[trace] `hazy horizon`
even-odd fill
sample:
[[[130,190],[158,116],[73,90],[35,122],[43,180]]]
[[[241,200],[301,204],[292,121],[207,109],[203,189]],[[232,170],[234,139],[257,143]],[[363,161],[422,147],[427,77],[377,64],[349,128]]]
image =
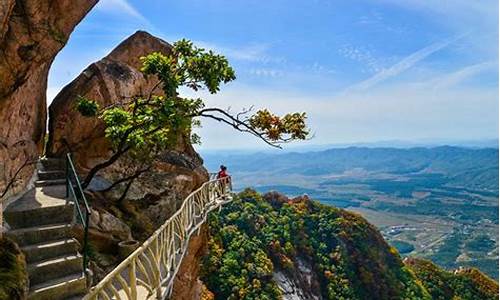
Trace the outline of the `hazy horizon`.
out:
[[[310,143],[290,144],[286,144],[280,149],[264,145],[260,147],[222,148],[217,148],[207,149],[202,147],[202,145],[195,145],[196,150],[203,154],[212,154],[216,152],[221,152],[228,153],[232,152],[236,154],[246,154],[262,152],[269,153],[308,152],[321,151],[336,148],[362,147],[371,148],[397,148],[406,149],[419,147],[430,148],[445,146],[471,148],[499,148],[499,139],[493,139],[469,140],[449,140],[445,139],[417,140],[393,140],[366,142],[342,143],[318,144]]]

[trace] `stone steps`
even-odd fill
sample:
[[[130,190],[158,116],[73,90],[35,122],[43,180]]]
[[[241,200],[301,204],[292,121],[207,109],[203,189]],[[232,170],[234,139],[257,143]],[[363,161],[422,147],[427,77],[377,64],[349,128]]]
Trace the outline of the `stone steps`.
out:
[[[52,180],[39,180],[35,181],[35,186],[38,187],[50,186],[59,185],[63,185],[67,182],[66,181],[65,179],[54,179]]]
[[[66,165],[65,159],[51,158],[44,157],[39,160],[42,166],[43,171],[48,171],[53,170],[62,171],[66,169]]]
[[[69,255],[65,255],[40,261],[34,263],[30,263],[27,267],[31,286],[50,280],[76,273],[82,273],[82,269],[83,259],[81,255],[73,253]]]
[[[65,177],[65,172],[63,171],[57,170],[47,171],[43,171],[39,170],[37,173],[38,175],[38,179],[41,180],[51,180],[64,179]]]
[[[40,243],[40,241],[45,241],[58,240],[63,239],[71,235],[71,224],[50,224],[48,225],[28,228],[24,228],[6,231],[5,235],[15,241],[21,247]]]
[[[47,281],[43,283],[35,285],[30,288],[30,292],[28,296],[28,300],[42,300],[65,299],[82,299],[83,297],[82,291],[85,291],[86,287],[86,279],[82,273],[76,273],[61,277]]]
[[[4,218],[12,229],[32,227],[57,223],[72,223],[74,208],[73,204],[65,199],[65,186],[60,186],[41,187],[37,187],[27,192],[23,197],[7,207],[4,213]]]
[[[74,206],[72,205],[68,205],[57,207],[52,207],[30,210],[14,212],[9,212],[5,214],[5,219],[13,229],[27,228],[58,223],[71,223],[73,219]]]
[[[74,219],[75,208],[73,202],[66,200],[65,171],[64,160],[43,158],[39,161],[42,169],[38,171],[39,180],[35,182],[35,188],[29,191],[18,200],[8,206],[4,212],[4,217],[10,228],[5,234],[18,243],[26,257],[30,286],[30,291],[28,299],[41,299],[60,300],[75,297],[81,297],[86,291],[86,281],[83,268],[83,258],[78,252],[79,244],[72,236],[71,230]]]
[[[40,243],[27,246],[21,248],[26,257],[27,263],[31,263],[51,258],[68,254],[73,254],[77,252],[78,248],[78,242],[74,239],[70,238]]]

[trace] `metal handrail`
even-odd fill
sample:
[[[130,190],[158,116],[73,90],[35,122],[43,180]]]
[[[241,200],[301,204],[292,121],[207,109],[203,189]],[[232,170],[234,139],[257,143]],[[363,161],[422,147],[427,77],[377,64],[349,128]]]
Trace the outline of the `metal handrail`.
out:
[[[83,259],[83,269],[86,276],[87,272],[86,271],[88,264],[88,240],[89,220],[91,213],[91,211],[84,193],[77,173],[71,158],[71,154],[67,152],[66,159],[66,197],[74,199],[75,205],[76,214],[79,218],[84,230],[83,245],[82,251]],[[84,212],[82,212],[81,205],[84,207]],[[78,190],[79,198],[76,191]]]
[[[165,299],[171,295],[174,279],[178,271],[183,258],[186,253],[191,235],[195,233],[207,219],[209,212],[232,200],[231,193],[230,177],[227,177],[208,181],[185,198],[180,208],[137,249],[124,260],[87,294],[83,299],[126,299],[130,300],[145,299]]]

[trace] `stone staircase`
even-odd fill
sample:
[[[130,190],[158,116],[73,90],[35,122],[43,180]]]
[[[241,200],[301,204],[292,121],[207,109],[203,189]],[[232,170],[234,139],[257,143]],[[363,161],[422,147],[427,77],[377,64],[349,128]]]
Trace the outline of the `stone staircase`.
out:
[[[64,160],[50,159],[41,159],[39,164],[38,173],[39,180],[35,182],[35,188],[29,191],[21,198],[8,206],[4,212],[5,221],[9,224],[10,228],[5,234],[18,243],[26,257],[30,285],[28,299],[45,299],[49,300],[70,299],[81,299],[86,291],[86,280],[84,274],[82,257],[78,252],[79,244],[72,236],[71,231],[74,215],[74,204],[66,199],[65,178],[65,169]]]

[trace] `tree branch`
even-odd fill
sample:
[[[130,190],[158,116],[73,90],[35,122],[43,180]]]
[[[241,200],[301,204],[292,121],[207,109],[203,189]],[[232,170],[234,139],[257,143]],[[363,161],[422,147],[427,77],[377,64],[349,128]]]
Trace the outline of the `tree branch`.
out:
[[[0,200],[1,199],[6,195],[8,191],[11,187],[16,181],[17,177],[23,169],[29,165],[33,164],[37,162],[37,160],[33,160],[29,158],[27,158],[25,162],[17,169],[14,175],[8,183],[4,190],[0,196]]]
[[[126,195],[128,192],[128,191],[133,183],[135,179],[136,178],[134,178],[130,180],[127,184],[124,191],[120,197],[117,201],[117,202],[121,204],[124,199],[125,199]]]
[[[252,109],[245,110],[239,114],[235,117],[226,111],[219,108],[206,108],[199,111],[197,115],[193,115],[192,118],[197,116],[211,118],[217,121],[227,124],[237,130],[241,132],[246,132],[251,134],[262,140],[267,144],[273,147],[282,148],[278,143],[285,143],[293,139],[283,139],[275,143],[266,138],[263,133],[256,130],[246,122],[249,120],[240,120],[239,117],[244,114],[248,113]],[[210,112],[214,112],[222,115],[222,117],[217,116],[213,114],[209,114]]]
[[[122,155],[126,153],[130,149],[129,145],[113,154],[108,160],[102,163],[98,164],[91,169],[85,178],[82,184],[83,189],[87,188],[90,183],[92,179],[97,173],[99,171],[102,169],[110,166],[119,159]]]
[[[144,173],[150,170],[151,168],[151,166],[146,167],[148,168],[138,170],[131,175],[118,180],[105,189],[98,191],[101,192],[107,192],[111,190],[118,185],[124,182],[125,182],[136,179],[137,178]]]

